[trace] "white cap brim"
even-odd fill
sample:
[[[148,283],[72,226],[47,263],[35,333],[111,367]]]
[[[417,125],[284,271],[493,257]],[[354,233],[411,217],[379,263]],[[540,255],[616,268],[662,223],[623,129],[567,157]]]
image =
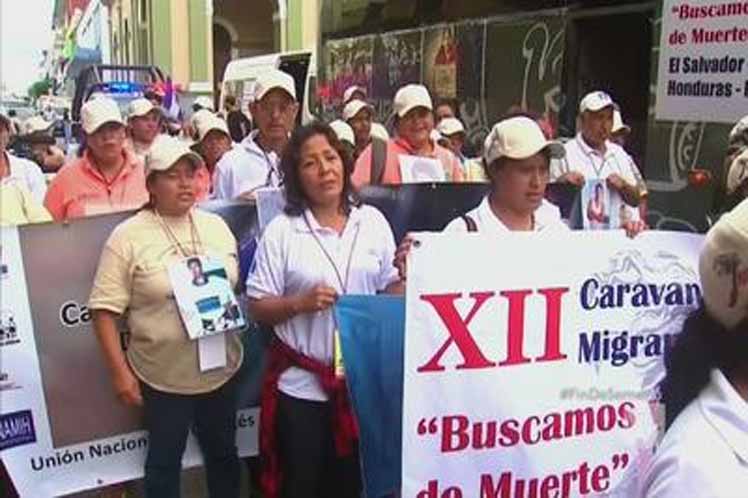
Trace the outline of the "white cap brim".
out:
[[[203,142],[209,133],[213,131],[217,131],[229,138],[231,141],[231,136],[227,127],[219,124],[211,124],[211,125],[201,130],[198,136],[198,141]],[[215,119],[220,119],[219,117]]]
[[[374,107],[370,104],[366,102],[359,100],[352,100],[345,105],[343,112],[343,119],[347,121],[353,118],[360,112],[364,109],[368,109],[374,114]]]

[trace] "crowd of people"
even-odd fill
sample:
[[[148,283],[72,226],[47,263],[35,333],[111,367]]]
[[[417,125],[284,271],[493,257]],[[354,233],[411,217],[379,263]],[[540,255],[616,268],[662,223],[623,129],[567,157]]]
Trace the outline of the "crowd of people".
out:
[[[236,240],[222,218],[195,208],[204,199],[253,199],[261,187],[278,187],[285,193],[286,209],[265,228],[246,284],[251,318],[275,330],[263,389],[260,434],[262,472],[259,479],[266,498],[360,497],[361,489],[355,422],[348,400],[344,377],[336,367],[336,326],[331,309],[340,294],[404,293],[411,240],[407,235],[397,246],[390,223],[376,208],[362,204],[356,193],[364,185],[404,183],[418,178],[449,182],[486,181],[489,191],[479,206],[448,223],[444,232],[533,232],[570,231],[558,208],[544,199],[548,182],[567,182],[581,187],[591,180],[602,181],[625,207],[622,226],[632,238],[645,229],[647,188],[638,168],[622,145],[629,131],[614,100],[602,90],[585,95],[578,106],[578,134],[564,144],[555,140],[542,117],[517,109],[494,124],[475,158],[466,149],[466,130],[449,103],[434,104],[427,88],[414,83],[401,87],[394,96],[392,135],[379,123],[362,87],[346,90],[339,120],[296,127],[299,105],[292,76],[272,69],[256,80],[249,121],[229,98],[226,117],[214,113],[211,101],[196,102],[187,141],[165,135],[161,112],[149,98],[132,101],[125,120],[115,102],[103,96],[88,100],[80,114],[86,147],[47,184],[39,166],[6,153],[11,121],[0,115],[0,156],[2,223],[18,224],[51,220],[60,221],[101,213],[133,209],[137,212],[114,229],[103,249],[90,298],[94,327],[118,397],[126,404],[142,407],[150,440],[145,467],[145,484],[148,497],[178,497],[181,460],[189,430],[194,429],[204,456],[210,497],[239,496],[239,464],[235,444],[236,374],[244,354],[236,330],[217,336],[226,360],[215,368],[203,368],[208,344],[188,337],[172,294],[183,283],[169,269],[185,259],[209,257],[219,262],[232,285],[237,284],[239,260]],[[711,229],[700,265],[706,306],[687,321],[685,336],[671,358],[667,392],[683,412],[674,423],[647,478],[646,498],[692,496],[697,485],[717,496],[735,496],[728,491],[748,477],[744,464],[748,393],[744,356],[748,292],[742,284],[731,290],[714,271],[714,260],[727,250],[744,255],[748,236],[746,204],[741,204]],[[748,171],[748,148],[731,150],[727,190],[744,192]],[[126,352],[121,347],[116,322],[123,316],[128,320],[130,339]],[[718,445],[719,458],[699,457],[699,446],[708,441]],[[697,379],[687,371],[690,360],[701,355]],[[747,126],[740,122],[731,135],[737,143]],[[734,480],[719,477],[728,468]]]

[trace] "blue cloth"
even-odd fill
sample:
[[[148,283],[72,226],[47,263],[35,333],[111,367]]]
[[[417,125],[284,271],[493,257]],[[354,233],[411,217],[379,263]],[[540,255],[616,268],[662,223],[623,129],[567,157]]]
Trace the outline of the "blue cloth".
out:
[[[370,498],[379,498],[400,490],[401,474],[403,372],[405,315],[405,298],[392,296],[342,296],[335,305],[335,313],[338,324],[347,380],[352,402],[360,427],[360,450],[366,496]]]

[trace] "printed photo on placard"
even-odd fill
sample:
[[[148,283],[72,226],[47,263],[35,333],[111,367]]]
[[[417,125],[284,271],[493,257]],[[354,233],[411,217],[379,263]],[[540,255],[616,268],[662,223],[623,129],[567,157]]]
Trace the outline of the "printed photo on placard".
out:
[[[441,182],[445,182],[445,173],[440,160],[425,157],[402,154],[399,157],[402,184],[411,183],[418,183]]]
[[[179,311],[190,339],[195,339],[244,327],[245,320],[222,263],[217,259],[206,256],[192,256],[169,266],[169,273]]]
[[[583,215],[583,227],[587,230],[597,230],[618,229],[621,225],[621,213],[623,206],[619,195],[609,190],[605,180],[591,180],[586,183],[582,190],[580,198]]]

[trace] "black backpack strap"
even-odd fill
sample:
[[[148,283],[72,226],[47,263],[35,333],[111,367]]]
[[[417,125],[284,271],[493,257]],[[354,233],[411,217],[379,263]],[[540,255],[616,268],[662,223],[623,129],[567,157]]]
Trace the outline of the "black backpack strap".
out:
[[[378,138],[372,138],[371,146],[372,150],[370,174],[370,184],[375,185],[381,184],[387,159],[387,142]]]
[[[470,232],[477,232],[478,228],[476,223],[474,219],[470,216],[466,214],[461,216],[467,227],[467,231]]]

